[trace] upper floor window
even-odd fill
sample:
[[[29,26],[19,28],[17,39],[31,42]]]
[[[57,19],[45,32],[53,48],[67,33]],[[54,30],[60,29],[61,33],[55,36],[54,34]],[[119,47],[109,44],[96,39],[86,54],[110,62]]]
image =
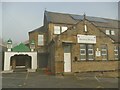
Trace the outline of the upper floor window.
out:
[[[114,30],[111,30],[111,35],[115,35],[115,34]]]
[[[66,31],[68,28],[65,26],[54,26],[54,34],[61,34],[61,33]]]
[[[67,30],[68,28],[64,26],[62,26],[62,31],[60,32],[63,32]]]
[[[54,26],[54,34],[60,34],[61,33],[60,26]]]
[[[44,35],[38,35],[38,45],[44,45]]]
[[[115,35],[115,31],[113,30],[106,30],[106,35]]]
[[[106,30],[106,35],[110,35],[110,30]]]
[[[88,30],[87,29],[87,25],[85,23],[84,27],[84,31],[87,32]]]

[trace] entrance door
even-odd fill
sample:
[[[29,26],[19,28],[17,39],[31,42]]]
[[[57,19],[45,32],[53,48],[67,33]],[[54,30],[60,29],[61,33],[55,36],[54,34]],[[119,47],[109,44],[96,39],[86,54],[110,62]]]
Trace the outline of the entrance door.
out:
[[[26,65],[25,60],[26,62],[26,56],[24,55],[16,55],[16,67],[20,68],[18,67],[24,67],[25,69],[25,63]]]
[[[65,45],[64,48],[64,72],[71,72],[71,58],[70,45]]]

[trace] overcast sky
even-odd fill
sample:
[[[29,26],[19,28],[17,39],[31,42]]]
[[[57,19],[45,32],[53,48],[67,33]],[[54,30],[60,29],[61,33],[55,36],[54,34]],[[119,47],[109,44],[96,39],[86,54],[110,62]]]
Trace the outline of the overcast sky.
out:
[[[14,43],[19,43],[28,40],[28,32],[33,30],[41,26],[42,26],[43,22],[44,11],[46,7],[46,10],[54,12],[68,13],[82,15],[85,13],[89,16],[101,17],[108,18],[117,19],[118,15],[118,7],[117,2],[82,2],[75,2],[77,3],[69,2],[34,2],[2,2],[2,5],[0,4],[2,7],[2,11],[0,8],[0,10],[2,13],[0,16],[0,18],[2,14],[2,29],[0,26],[0,30],[2,30],[2,35],[3,39],[6,40],[10,38],[12,39]]]

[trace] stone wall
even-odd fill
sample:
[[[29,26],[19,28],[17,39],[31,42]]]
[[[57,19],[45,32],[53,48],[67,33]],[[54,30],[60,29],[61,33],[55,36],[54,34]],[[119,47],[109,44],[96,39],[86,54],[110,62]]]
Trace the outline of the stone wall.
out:
[[[71,66],[72,72],[76,72],[91,71],[99,71],[116,70],[118,67],[118,61],[113,61],[115,60],[114,57],[114,45],[111,39],[102,32],[100,31],[101,30],[89,22],[87,20],[86,24],[87,23],[88,30],[89,30],[87,34],[90,35],[95,35],[96,37],[96,44],[94,44],[94,60],[92,61],[87,60],[83,61],[80,61],[80,45],[81,44],[77,43],[77,34],[79,34],[86,35],[86,34],[83,29],[84,29],[83,24],[83,22],[81,22],[77,24],[75,29],[72,29],[65,32],[61,35],[57,36],[55,43],[56,48],[55,51],[55,63],[56,73],[63,72],[64,72],[64,52],[63,50],[64,46],[63,42],[65,41],[69,41],[73,42],[71,44],[71,56],[72,68]],[[96,56],[96,54],[95,53],[98,47],[101,52],[101,46],[102,44],[106,44],[108,48],[108,60],[104,61],[103,59],[102,61],[102,56]],[[74,62],[75,57],[77,57],[77,62]]]
[[[119,62],[117,61],[90,61],[84,62],[85,61],[81,62],[73,62],[72,65],[72,72],[80,72],[93,71],[107,71],[114,70],[118,70],[118,63],[120,63],[120,60]]]

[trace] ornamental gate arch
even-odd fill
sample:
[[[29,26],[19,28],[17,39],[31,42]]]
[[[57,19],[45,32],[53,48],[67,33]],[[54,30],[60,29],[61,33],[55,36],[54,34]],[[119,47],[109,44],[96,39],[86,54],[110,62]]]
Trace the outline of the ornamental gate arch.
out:
[[[26,54],[27,55],[20,54],[19,55],[15,55],[10,58],[10,65],[13,70],[17,68],[31,69],[31,63],[32,65],[31,60],[32,59],[31,56],[30,56]]]
[[[10,64],[11,60],[12,57],[12,60],[15,55],[16,55],[20,56],[18,55],[27,55],[31,57],[31,68],[28,69],[28,71],[33,71],[31,72],[36,71],[37,67],[37,52],[5,52],[4,58],[5,56],[4,63],[4,71],[13,71],[13,68],[15,68],[15,66],[11,67],[11,62]]]

